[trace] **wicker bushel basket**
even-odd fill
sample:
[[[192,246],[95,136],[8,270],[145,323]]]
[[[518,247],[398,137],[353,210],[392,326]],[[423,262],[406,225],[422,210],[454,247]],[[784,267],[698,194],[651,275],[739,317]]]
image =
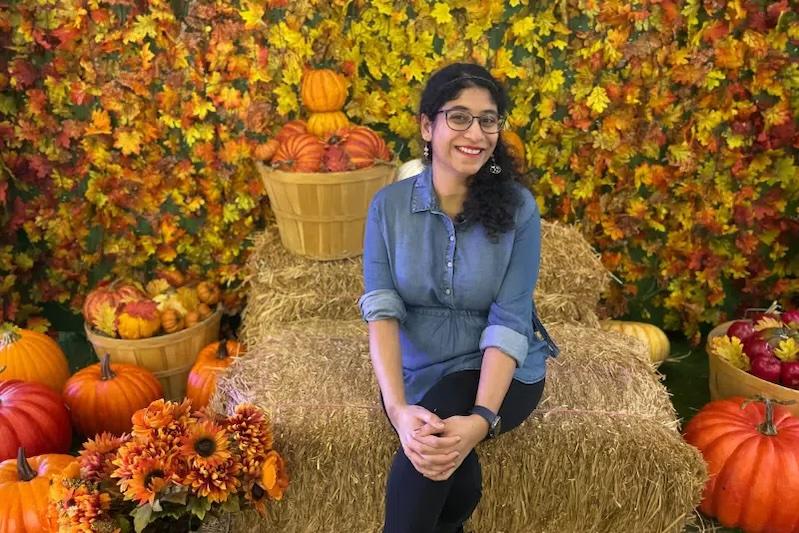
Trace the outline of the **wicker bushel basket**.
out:
[[[332,260],[358,256],[362,253],[364,227],[369,203],[373,195],[380,189],[394,180],[397,166],[386,164],[380,164],[355,171],[319,173],[286,172],[257,164],[277,220],[281,242],[286,249],[296,254],[318,260]]]
[[[112,363],[125,363],[138,365],[151,371],[160,381],[164,390],[164,397],[169,400],[180,401],[185,395],[188,375],[200,350],[206,345],[218,340],[222,313],[221,309],[217,309],[211,316],[193,326],[178,332],[144,339],[130,340],[112,338],[96,334],[85,324],[85,332],[98,357],[108,352]]]
[[[785,406],[793,415],[799,416],[799,390],[793,389],[763,380],[732,365],[713,353],[710,348],[710,342],[713,338],[725,335],[733,321],[723,323],[716,327],[709,333],[706,348],[709,360],[709,388],[711,400],[721,399],[733,396],[741,396],[749,398],[759,395],[776,400],[792,400],[796,402]]]

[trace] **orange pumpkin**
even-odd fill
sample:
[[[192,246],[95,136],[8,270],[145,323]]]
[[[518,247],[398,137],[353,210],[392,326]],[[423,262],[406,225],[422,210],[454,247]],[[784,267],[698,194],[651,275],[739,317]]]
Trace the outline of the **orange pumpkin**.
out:
[[[317,137],[308,133],[294,135],[282,143],[272,160],[272,164],[286,171],[295,172],[317,172],[320,170],[322,158],[325,150],[325,144]]]
[[[235,340],[213,342],[204,347],[200,352],[189,374],[186,395],[192,402],[193,408],[198,409],[207,406],[209,400],[216,388],[217,375],[232,364],[234,358],[243,353],[243,347]]]
[[[217,284],[210,282],[204,281],[197,284],[197,294],[200,301],[210,306],[216,305],[220,300],[221,292],[219,287]]]
[[[50,479],[61,472],[76,460],[74,456],[58,454],[44,454],[27,459],[23,448],[19,448],[17,458],[0,462],[0,531],[18,533],[40,533],[44,531],[57,531],[54,517],[48,513]]]
[[[329,69],[309,69],[304,72],[300,93],[303,104],[312,113],[337,111],[343,108],[347,95],[347,81],[345,77]]]
[[[125,304],[117,319],[118,323],[118,331],[121,338],[126,339],[137,339],[151,337],[158,331],[161,325],[160,318],[156,303],[150,300],[139,300]]]
[[[41,383],[60,393],[70,374],[66,357],[57,343],[47,335],[30,330],[20,328],[9,323],[3,323],[0,327],[0,368],[5,367],[2,378],[7,380],[16,379]]]
[[[319,112],[313,113],[309,116],[308,125],[308,132],[318,137],[323,138],[329,135],[349,126],[349,121],[342,111],[332,111],[330,112]]]
[[[118,435],[132,430],[131,416],[138,410],[147,406],[153,401],[163,397],[162,385],[151,372],[139,366],[128,364],[111,364],[109,356],[105,354],[102,358],[101,362],[82,369],[70,378],[64,388],[63,396],[68,407],[75,429],[86,437],[92,437],[104,430]]]
[[[341,145],[349,157],[351,162],[355,168],[362,168],[374,165],[378,161],[390,161],[392,157],[390,152],[387,147],[385,141],[374,131],[369,128],[362,126],[355,126],[341,131],[342,139]]]
[[[266,162],[270,161],[276,152],[280,145],[280,142],[275,139],[270,139],[264,143],[257,145],[255,149],[254,156],[258,159]]]
[[[282,126],[275,136],[275,140],[280,144],[283,144],[289,138],[299,134],[307,133],[307,125],[305,121],[301,120],[292,120]]]
[[[503,130],[501,133],[501,137],[505,145],[510,156],[516,161],[519,168],[524,170],[525,164],[525,149],[523,141],[519,135],[510,130]]]
[[[699,449],[708,465],[709,479],[705,487],[700,509],[704,514],[717,518],[722,525],[751,532],[799,532],[799,506],[792,502],[799,493],[799,420],[786,409],[769,401],[747,403],[741,396],[712,402],[703,407],[686,425],[684,436],[686,441]]]

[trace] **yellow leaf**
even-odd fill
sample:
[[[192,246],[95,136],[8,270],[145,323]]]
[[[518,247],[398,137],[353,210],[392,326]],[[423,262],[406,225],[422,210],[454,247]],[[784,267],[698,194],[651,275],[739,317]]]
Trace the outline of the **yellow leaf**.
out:
[[[117,133],[116,140],[114,144],[115,147],[120,149],[124,155],[137,154],[140,152],[142,137],[140,132],[134,130],[130,131],[120,131]]]
[[[792,362],[797,360],[799,355],[799,347],[793,337],[789,337],[789,338],[781,340],[774,352],[776,357],[785,362]]]
[[[783,323],[779,320],[770,317],[764,316],[754,324],[754,331],[762,331],[768,329],[781,328]]]
[[[437,2],[433,8],[430,14],[433,19],[440,24],[452,23],[453,19],[448,5],[442,2]]]
[[[750,369],[750,365],[749,358],[744,354],[743,345],[740,339],[736,337],[720,336],[711,340],[711,351],[721,358],[737,368],[747,371]]]
[[[209,101],[201,98],[197,93],[192,93],[192,100],[193,108],[192,115],[201,119],[205,118],[208,112],[212,112],[215,111],[215,106]]]
[[[111,123],[109,114],[104,109],[98,109],[93,111],[92,110],[91,122],[86,131],[87,135],[100,134],[111,134]]]
[[[596,113],[602,113],[607,107],[610,101],[604,88],[597,86],[595,86],[589,95],[587,101],[588,106]]]
[[[704,86],[707,89],[712,89],[719,86],[722,80],[725,80],[726,78],[724,73],[716,69],[710,71],[707,75],[705,79]]]
[[[555,69],[544,76],[541,82],[541,91],[544,92],[554,93],[558,91],[565,81],[563,71]]]
[[[123,40],[124,43],[137,42],[142,42],[147,37],[155,37],[157,33],[156,24],[151,15],[139,15],[131,28],[126,34]]]
[[[116,315],[116,309],[107,303],[103,303],[99,306],[97,315],[92,325],[100,332],[111,337],[115,337],[117,332]]]
[[[251,2],[245,2],[246,9],[240,11],[240,16],[245,21],[245,30],[252,30],[257,28],[263,24],[262,18],[263,18],[266,5],[257,5]]]

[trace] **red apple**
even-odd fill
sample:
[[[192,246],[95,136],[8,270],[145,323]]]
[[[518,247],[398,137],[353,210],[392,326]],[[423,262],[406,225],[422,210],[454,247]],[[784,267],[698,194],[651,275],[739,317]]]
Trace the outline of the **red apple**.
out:
[[[773,356],[759,356],[751,359],[751,366],[750,373],[761,379],[775,383],[779,382],[781,375],[781,370],[782,364],[779,359]]]
[[[750,338],[743,342],[743,351],[751,360],[758,357],[774,357],[774,348],[764,339],[758,335],[752,335]]]
[[[731,337],[733,336],[739,338],[742,342],[752,336],[755,332],[754,328],[751,322],[747,320],[740,320],[732,323],[729,327],[726,334]]]
[[[795,327],[799,327],[799,309],[793,309],[782,313],[782,321],[787,325],[792,325]]]
[[[780,383],[784,386],[796,389],[799,389],[799,360],[794,362],[785,362],[781,364]]]

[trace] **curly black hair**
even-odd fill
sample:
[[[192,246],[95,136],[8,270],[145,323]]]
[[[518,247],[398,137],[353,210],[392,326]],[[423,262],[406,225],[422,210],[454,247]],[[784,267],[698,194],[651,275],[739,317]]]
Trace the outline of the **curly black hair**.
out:
[[[499,175],[489,172],[490,160],[469,179],[467,196],[464,202],[463,210],[454,221],[459,225],[482,224],[491,240],[496,240],[499,234],[509,231],[514,228],[514,214],[521,201],[515,182],[519,181],[519,172],[515,162],[510,156],[500,134],[494,152],[494,160],[501,168]],[[463,89],[476,87],[488,89],[501,117],[507,115],[508,99],[504,89],[485,68],[478,65],[466,63],[453,63],[439,70],[431,76],[421,96],[419,115],[424,115],[432,121],[444,104],[456,98]]]

